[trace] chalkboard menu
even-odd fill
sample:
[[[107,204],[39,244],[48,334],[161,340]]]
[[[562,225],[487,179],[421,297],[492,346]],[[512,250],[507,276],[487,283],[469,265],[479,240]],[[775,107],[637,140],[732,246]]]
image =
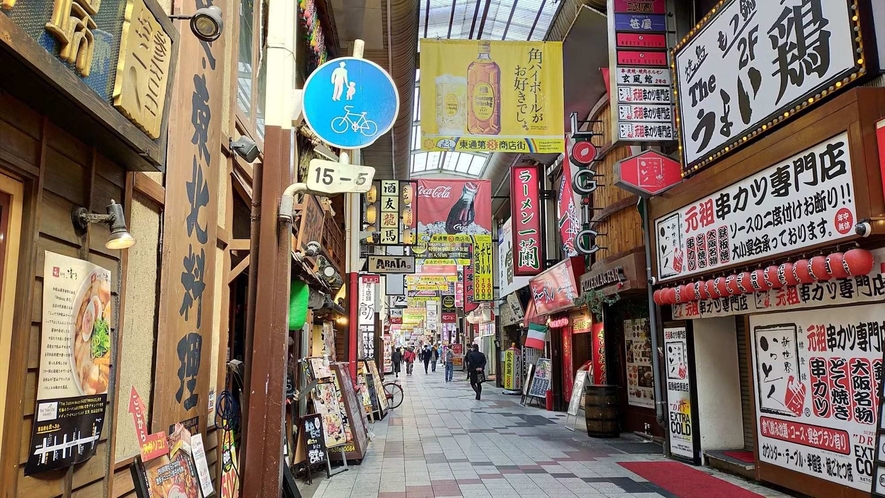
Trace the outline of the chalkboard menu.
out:
[[[302,417],[301,430],[303,443],[304,443],[306,463],[310,465],[325,463],[327,454],[323,436],[322,415],[317,413]]]
[[[528,396],[543,398],[546,396],[546,391],[550,388],[551,363],[550,359],[544,358],[539,358],[535,367],[530,389],[529,388]]]

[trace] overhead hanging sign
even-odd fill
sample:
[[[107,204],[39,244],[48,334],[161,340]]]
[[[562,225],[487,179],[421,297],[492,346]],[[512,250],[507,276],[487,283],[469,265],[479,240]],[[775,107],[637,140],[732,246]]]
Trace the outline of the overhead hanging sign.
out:
[[[417,181],[418,231],[425,242],[435,235],[473,235],[482,233],[491,234],[492,226],[491,199],[491,180],[441,180],[421,179]]]
[[[474,302],[488,302],[494,300],[492,254],[493,250],[492,237],[488,234],[480,234],[474,236],[474,296],[473,298]]]
[[[377,242],[373,236],[373,242],[383,245],[412,245],[416,243],[417,239],[415,231],[417,224],[417,204],[414,199],[418,187],[415,181],[380,180],[374,182],[364,196],[364,220],[378,236]]]
[[[562,43],[533,41],[524,42],[506,41],[421,39],[421,146],[422,150],[530,153],[563,153],[563,82]]]
[[[511,167],[510,177],[511,187],[512,233],[513,241],[512,245],[515,250],[513,257],[513,272],[515,276],[533,276],[543,271],[545,256],[541,236],[540,191],[540,169],[537,165],[525,164]]]
[[[503,224],[498,232],[498,266],[497,266],[499,277],[498,281],[499,291],[499,295],[503,297],[508,295],[519,289],[528,285],[529,277],[518,277],[514,275],[514,260],[515,252],[513,243],[512,226],[512,218],[508,218]]]
[[[575,298],[579,296],[579,291],[573,269],[574,265],[583,265],[583,257],[574,257],[563,261],[530,280],[530,287],[538,315],[549,315],[559,311],[573,307]]]
[[[666,38],[666,0],[625,1],[621,0],[608,0],[608,26],[610,74],[614,76],[613,88],[610,94],[612,114],[612,127],[611,134],[613,142],[642,143],[662,143],[676,140],[673,105],[669,83],[669,65]]]
[[[325,142],[335,147],[345,149],[358,149],[370,145],[390,130],[399,112],[399,97],[395,82],[385,70],[375,63],[365,59],[350,57],[342,57],[323,64],[311,73],[304,85],[302,102],[304,119],[316,135]]]
[[[662,280],[685,277],[693,274],[709,272],[721,267],[771,258],[779,254],[854,236],[854,227],[857,219],[847,131],[678,210],[655,220],[655,239],[658,277]]]
[[[861,32],[861,19],[871,13],[857,10],[857,2],[812,0],[746,1],[731,0],[724,2],[693,36],[675,47],[675,69],[680,129],[680,140],[686,172],[705,166],[723,154],[729,152],[828,95],[843,88],[858,75],[863,76],[873,65],[856,40],[872,36]]]
[[[649,150],[618,162],[614,169],[615,185],[640,196],[647,197],[658,195],[676,185],[682,181],[681,164],[669,157],[652,150]]]
[[[415,272],[415,256],[368,255],[368,272],[378,274],[410,274]]]

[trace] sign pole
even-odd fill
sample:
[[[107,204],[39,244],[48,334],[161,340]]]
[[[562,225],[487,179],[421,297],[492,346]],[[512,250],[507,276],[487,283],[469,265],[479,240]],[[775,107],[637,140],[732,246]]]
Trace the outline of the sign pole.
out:
[[[349,335],[348,340],[348,368],[350,369],[351,379],[357,379],[358,339],[359,329],[357,317],[358,306],[359,272],[359,266],[351,266],[351,272],[347,294],[350,306],[350,318],[348,322]],[[350,198],[351,218],[356,218],[356,231],[351,231],[350,240],[346,241],[348,250],[355,253],[354,260],[359,254],[359,238],[361,223],[359,215],[360,211],[360,194],[356,193],[347,194]],[[362,39],[355,39],[353,49],[353,58],[363,59],[365,43]],[[351,149],[340,149],[339,154],[339,164],[350,164],[351,155],[357,150]],[[351,224],[355,220],[351,219]]]

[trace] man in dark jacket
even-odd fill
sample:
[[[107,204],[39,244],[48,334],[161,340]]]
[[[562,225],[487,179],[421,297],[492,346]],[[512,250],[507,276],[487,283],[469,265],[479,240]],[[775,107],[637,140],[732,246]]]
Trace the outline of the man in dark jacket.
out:
[[[394,372],[397,379],[401,369],[401,363],[403,360],[402,348],[396,348],[392,355],[391,359]]]
[[[425,370],[425,374],[429,373],[428,371],[430,362],[432,358],[432,353],[430,347],[426,344],[421,354],[421,360],[423,361]]]
[[[478,350],[478,345],[474,344],[471,351],[467,355],[466,361],[468,366],[468,373],[471,385],[476,393],[476,400],[481,400],[482,385],[482,381],[484,381],[484,374],[483,372],[486,365],[486,358],[484,354]]]

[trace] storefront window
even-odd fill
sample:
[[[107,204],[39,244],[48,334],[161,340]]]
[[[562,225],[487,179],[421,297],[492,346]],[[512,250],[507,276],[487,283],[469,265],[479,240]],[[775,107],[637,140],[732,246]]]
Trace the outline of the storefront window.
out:
[[[237,102],[240,110],[244,113],[245,117],[251,119],[252,113],[252,81],[254,64],[253,45],[254,10],[254,0],[243,0],[240,4],[240,29],[239,38]]]

